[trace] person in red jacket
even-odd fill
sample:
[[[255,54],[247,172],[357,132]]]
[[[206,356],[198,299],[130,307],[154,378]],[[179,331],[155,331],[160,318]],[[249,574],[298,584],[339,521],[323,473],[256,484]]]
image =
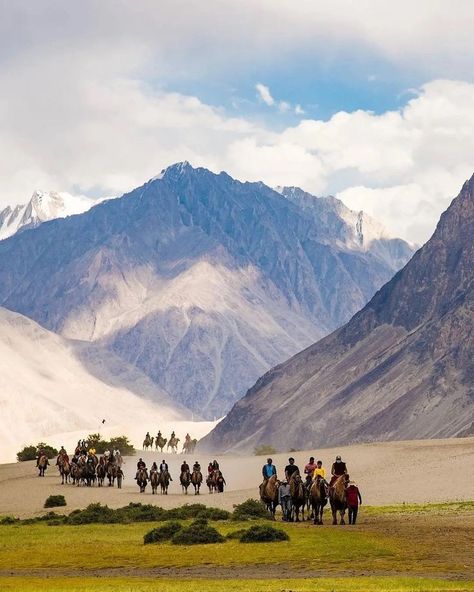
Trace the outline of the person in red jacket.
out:
[[[349,520],[349,524],[354,525],[356,522],[358,510],[359,503],[362,504],[362,500],[361,495],[359,489],[356,484],[352,481],[348,481],[348,484],[346,488],[346,496],[348,511]],[[349,478],[349,476],[346,477]]]

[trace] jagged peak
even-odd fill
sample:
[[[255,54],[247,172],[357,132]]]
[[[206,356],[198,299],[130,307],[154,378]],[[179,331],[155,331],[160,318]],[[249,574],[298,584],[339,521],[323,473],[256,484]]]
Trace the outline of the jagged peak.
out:
[[[189,161],[185,160],[180,162],[175,163],[161,170],[161,172],[157,175],[152,178],[151,181],[161,180],[165,178],[172,177],[181,176],[185,174],[198,169],[191,165]]]

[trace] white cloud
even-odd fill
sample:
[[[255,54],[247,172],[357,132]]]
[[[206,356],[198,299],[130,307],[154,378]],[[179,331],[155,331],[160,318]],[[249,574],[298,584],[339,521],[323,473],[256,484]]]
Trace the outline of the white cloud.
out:
[[[257,93],[258,98],[262,100],[265,104],[269,106],[273,106],[275,105],[275,101],[270,92],[269,88],[261,83],[257,83],[255,87],[257,91],[258,95]]]

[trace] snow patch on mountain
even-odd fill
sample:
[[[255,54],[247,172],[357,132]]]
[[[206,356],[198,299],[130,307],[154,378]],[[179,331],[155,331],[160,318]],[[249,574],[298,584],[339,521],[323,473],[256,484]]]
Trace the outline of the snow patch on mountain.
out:
[[[98,202],[83,196],[77,196],[64,192],[57,192],[53,191],[47,192],[36,190],[27,204],[12,207],[8,206],[0,212],[0,241],[14,235],[18,231],[39,226],[43,222],[72,215],[83,213],[89,209]]]

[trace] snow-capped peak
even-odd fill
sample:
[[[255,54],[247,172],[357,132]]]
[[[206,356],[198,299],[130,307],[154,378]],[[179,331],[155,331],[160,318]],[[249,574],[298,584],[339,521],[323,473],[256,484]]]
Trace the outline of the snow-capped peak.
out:
[[[91,208],[96,202],[84,196],[75,196],[65,192],[46,191],[35,190],[28,204],[18,205],[13,208],[8,206],[2,211],[0,211],[0,240],[8,238],[14,235],[18,231],[39,226],[41,223],[58,218],[64,218],[68,216],[82,213]]]
[[[168,176],[177,176],[194,169],[194,167],[187,161],[183,161],[171,165],[165,168],[157,175],[150,180],[152,181],[161,180]]]

